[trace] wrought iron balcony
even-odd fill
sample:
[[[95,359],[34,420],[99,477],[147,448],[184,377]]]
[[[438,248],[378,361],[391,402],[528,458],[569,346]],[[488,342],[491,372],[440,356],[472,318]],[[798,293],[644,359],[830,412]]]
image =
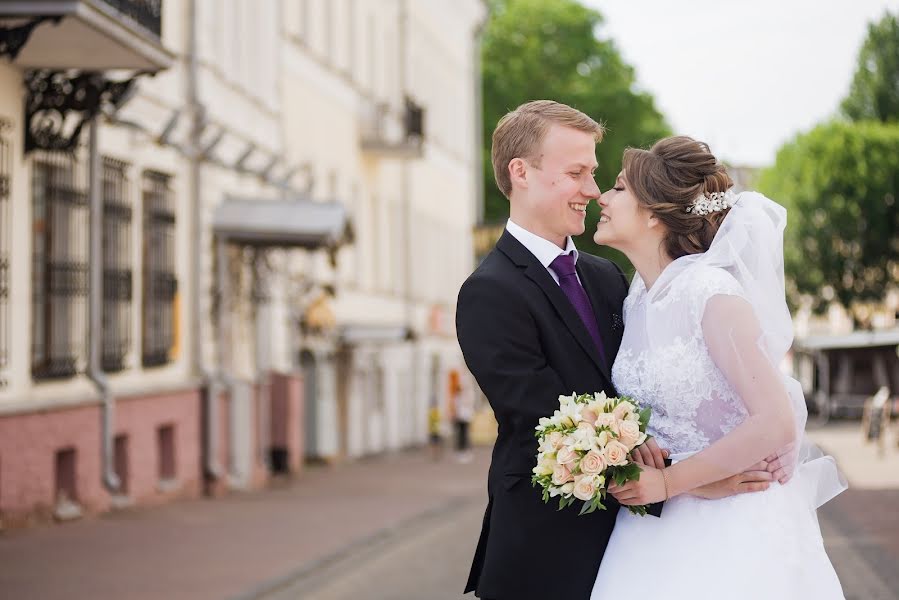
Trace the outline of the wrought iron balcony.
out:
[[[363,109],[361,128],[361,146],[363,151],[374,156],[385,158],[420,158],[423,154],[424,124],[425,109],[407,98],[400,118],[391,117],[389,107],[385,104],[368,104]]]
[[[154,72],[171,66],[174,56],[161,45],[163,0],[49,0],[38,2],[26,0],[0,0],[0,53],[22,67],[46,69],[77,69],[95,71],[114,69],[135,69]]]

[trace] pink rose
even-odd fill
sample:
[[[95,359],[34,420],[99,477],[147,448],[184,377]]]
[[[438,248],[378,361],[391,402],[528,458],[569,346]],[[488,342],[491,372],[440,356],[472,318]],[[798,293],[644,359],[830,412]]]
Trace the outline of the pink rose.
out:
[[[580,500],[589,501],[596,495],[596,487],[594,483],[594,478],[591,476],[584,476],[575,482],[573,493],[574,496]]]
[[[581,414],[584,421],[592,425],[595,425],[597,418],[597,414],[592,410],[588,409],[584,409]]]
[[[623,421],[619,423],[619,441],[630,449],[634,448],[640,438],[640,427],[639,423],[631,421]]]
[[[553,469],[552,482],[555,485],[560,486],[573,480],[574,478],[567,466],[563,465],[558,465]]]
[[[616,440],[611,440],[606,446],[604,451],[607,464],[614,466],[622,466],[628,464],[628,449],[620,442]]]
[[[602,455],[598,452],[594,450],[591,450],[583,457],[579,465],[579,467],[582,473],[592,475],[601,473],[606,467],[605,461]]]
[[[578,456],[575,450],[568,446],[564,446],[558,450],[556,457],[556,462],[561,465],[568,465],[572,464],[577,460]]]

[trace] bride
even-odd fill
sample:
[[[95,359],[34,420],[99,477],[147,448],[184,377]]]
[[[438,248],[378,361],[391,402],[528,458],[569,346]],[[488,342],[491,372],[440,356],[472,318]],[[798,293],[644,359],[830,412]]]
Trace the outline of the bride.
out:
[[[640,517],[621,510],[593,588],[592,599],[639,596],[679,600],[705,598],[842,599],[841,585],[825,551],[815,513],[816,508],[846,488],[833,462],[802,441],[807,411],[798,382],[782,375],[777,368],[792,342],[792,325],[785,299],[783,276],[783,234],[787,211],[759,193],[728,191],[734,184],[705,144],[680,136],[661,140],[649,150],[628,149],[614,188],[601,195],[602,216],[593,240],[624,252],[637,270],[624,306],[625,334],[611,374],[617,391],[653,408],[649,431],[672,455],[672,466],[660,470],[645,464],[639,481],[608,489],[623,506],[666,501],[660,518]],[[765,491],[714,499],[696,497],[688,491],[747,470],[786,447],[795,449],[782,457],[787,473]]]

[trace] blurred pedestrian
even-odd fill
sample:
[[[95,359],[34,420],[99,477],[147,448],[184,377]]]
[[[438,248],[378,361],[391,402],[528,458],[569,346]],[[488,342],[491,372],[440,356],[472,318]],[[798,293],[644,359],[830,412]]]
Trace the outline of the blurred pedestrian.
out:
[[[460,462],[466,463],[472,460],[470,437],[470,425],[474,415],[474,397],[472,386],[464,383],[460,372],[456,369],[452,369],[449,373],[449,397],[450,412],[454,425],[456,458]]]
[[[431,457],[435,461],[441,459],[443,450],[443,437],[442,416],[439,403],[436,397],[431,399],[428,416],[429,445]]]

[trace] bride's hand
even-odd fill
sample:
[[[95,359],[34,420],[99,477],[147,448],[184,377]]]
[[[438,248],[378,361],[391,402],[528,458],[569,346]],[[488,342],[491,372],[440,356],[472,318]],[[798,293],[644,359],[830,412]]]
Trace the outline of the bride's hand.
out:
[[[660,448],[654,437],[648,437],[644,443],[633,450],[630,455],[631,460],[641,465],[647,465],[660,469],[665,468],[664,459],[669,457],[669,452]]]
[[[608,491],[620,504],[629,506],[634,505],[646,505],[666,500],[666,489],[662,470],[643,464],[639,480],[629,482],[622,486],[617,486],[613,483],[608,487]]]

